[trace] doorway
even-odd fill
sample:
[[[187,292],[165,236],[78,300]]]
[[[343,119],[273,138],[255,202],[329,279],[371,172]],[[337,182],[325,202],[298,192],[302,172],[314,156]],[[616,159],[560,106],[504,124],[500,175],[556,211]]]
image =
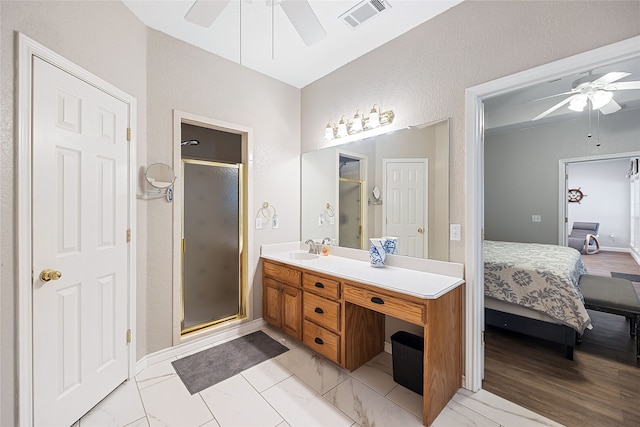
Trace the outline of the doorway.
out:
[[[248,189],[251,178],[249,166],[251,129],[246,127],[174,110],[174,165],[179,165],[173,204],[174,232],[173,320],[174,324],[173,341],[175,345],[199,338],[203,335],[245,322],[251,315],[251,306],[248,302],[250,291],[250,267],[248,263],[251,246],[251,231],[247,223],[247,210],[251,200]]]
[[[181,334],[183,335],[242,317],[245,313],[242,278],[242,232],[243,196],[244,188],[242,178],[242,139],[240,135],[183,123],[181,127],[181,160],[182,215]]]
[[[19,78],[20,84],[18,92],[20,133],[18,140],[18,265],[19,283],[18,292],[19,425],[72,424],[132,374],[135,363],[135,268],[135,134],[136,100],[127,94],[20,33],[18,37]]]
[[[484,189],[483,174],[483,131],[484,121],[483,100],[515,90],[561,77],[571,73],[636,57],[638,56],[637,46],[640,41],[638,37],[616,43],[513,75],[466,89],[466,168],[466,207],[467,229],[465,241],[466,269],[466,328],[465,345],[466,349],[465,360],[465,388],[474,391],[481,389],[484,356],[483,351],[484,308],[482,243],[484,219],[483,212]]]

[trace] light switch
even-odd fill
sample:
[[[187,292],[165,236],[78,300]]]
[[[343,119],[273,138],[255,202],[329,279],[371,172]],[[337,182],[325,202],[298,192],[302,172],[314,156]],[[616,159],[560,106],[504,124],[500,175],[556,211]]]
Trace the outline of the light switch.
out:
[[[258,229],[262,229],[262,219],[258,217],[258,218],[255,219],[255,228]]]
[[[461,225],[459,224],[450,224],[450,240],[455,241],[460,241],[461,239]]]
[[[532,222],[541,222],[541,215],[532,215]]]
[[[277,216],[275,214],[272,219],[272,227],[273,229],[277,229],[279,226],[279,221]]]
[[[324,215],[321,213],[320,212],[318,219],[318,226],[323,226],[324,224]]]

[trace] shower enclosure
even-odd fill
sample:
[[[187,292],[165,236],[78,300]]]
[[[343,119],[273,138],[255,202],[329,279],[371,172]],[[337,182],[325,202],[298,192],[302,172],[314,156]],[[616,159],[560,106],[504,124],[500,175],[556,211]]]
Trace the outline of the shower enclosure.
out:
[[[241,228],[240,224],[241,200],[239,188],[242,188],[241,177],[241,165],[227,164],[195,160],[183,160],[182,165],[184,189],[183,226],[183,313],[182,330],[184,334],[237,316],[240,311],[241,243]]]

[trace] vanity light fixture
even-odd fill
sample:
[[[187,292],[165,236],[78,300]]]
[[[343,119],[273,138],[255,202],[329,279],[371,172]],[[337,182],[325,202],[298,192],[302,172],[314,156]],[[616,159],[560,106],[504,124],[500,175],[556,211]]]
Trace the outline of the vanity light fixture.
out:
[[[344,114],[336,127],[330,120],[325,128],[324,138],[328,140],[345,137],[376,128],[380,126],[384,126],[392,123],[395,116],[392,110],[381,112],[378,105],[375,103],[371,110],[369,117],[365,117],[358,109],[356,112],[351,123]]]
[[[337,137],[344,137],[348,135],[348,131],[347,127],[349,123],[345,116],[344,117],[343,115],[338,124],[337,131]]]

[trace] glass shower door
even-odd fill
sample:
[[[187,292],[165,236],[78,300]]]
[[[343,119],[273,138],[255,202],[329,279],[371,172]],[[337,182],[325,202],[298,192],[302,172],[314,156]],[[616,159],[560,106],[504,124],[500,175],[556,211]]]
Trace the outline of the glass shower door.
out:
[[[182,160],[183,180],[183,239],[182,276],[182,334],[227,320],[237,318],[241,311],[241,238],[241,165],[192,160]]]

